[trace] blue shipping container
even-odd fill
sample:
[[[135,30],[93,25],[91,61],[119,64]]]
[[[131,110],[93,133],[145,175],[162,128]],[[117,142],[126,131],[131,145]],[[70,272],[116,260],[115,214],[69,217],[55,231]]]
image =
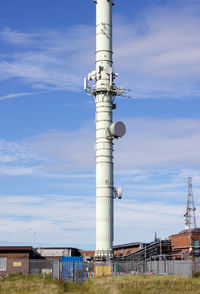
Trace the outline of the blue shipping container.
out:
[[[74,281],[75,274],[77,270],[83,270],[83,258],[82,256],[80,257],[62,257],[61,262],[62,260],[62,278],[66,280],[73,281]]]

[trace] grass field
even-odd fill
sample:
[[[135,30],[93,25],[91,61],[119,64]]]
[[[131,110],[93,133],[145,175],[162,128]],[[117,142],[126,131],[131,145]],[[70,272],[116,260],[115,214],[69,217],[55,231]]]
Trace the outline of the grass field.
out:
[[[156,276],[124,276],[110,277],[94,278],[86,281],[84,284],[80,285],[59,281],[52,281],[49,276],[44,277],[41,275],[24,276],[20,275],[11,275],[10,277],[0,281],[0,294],[61,294],[65,293],[72,294],[74,293],[79,294],[151,294],[200,294],[200,278],[186,278],[178,277]]]

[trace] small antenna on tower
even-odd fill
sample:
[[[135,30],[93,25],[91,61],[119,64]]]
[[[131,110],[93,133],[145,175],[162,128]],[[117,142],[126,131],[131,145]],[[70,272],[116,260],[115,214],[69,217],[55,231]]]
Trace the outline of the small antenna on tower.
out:
[[[184,215],[185,221],[185,227],[187,230],[190,229],[192,224],[193,224],[193,227],[196,228],[196,220],[195,211],[196,209],[194,205],[193,191],[192,186],[192,177],[188,177],[188,195],[187,202],[186,211]]]

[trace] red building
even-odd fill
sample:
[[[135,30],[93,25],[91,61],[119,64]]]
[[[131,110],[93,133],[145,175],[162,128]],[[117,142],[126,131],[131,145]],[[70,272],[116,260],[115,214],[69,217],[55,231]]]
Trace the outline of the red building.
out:
[[[36,259],[41,258],[37,252],[30,246],[0,246],[0,274],[18,273],[27,274],[29,273],[29,263],[31,259]]]
[[[177,234],[171,235],[170,237],[172,244],[172,256],[173,254],[174,259],[179,259],[196,261],[200,261],[200,228],[194,228],[192,229],[184,230]]]

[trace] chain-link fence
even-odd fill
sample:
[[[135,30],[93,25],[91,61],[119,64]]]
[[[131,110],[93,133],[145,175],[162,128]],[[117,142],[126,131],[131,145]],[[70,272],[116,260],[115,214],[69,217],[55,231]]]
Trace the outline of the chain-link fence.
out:
[[[60,277],[60,262],[59,260],[55,260],[35,259],[30,260],[28,259],[11,259],[5,258],[5,263],[4,261],[3,267],[0,268],[0,275],[18,274],[19,273],[26,275],[31,274],[51,274],[53,279],[59,279]]]
[[[182,260],[162,259],[158,257],[153,259],[136,261],[132,260],[127,261],[117,260],[106,262],[93,263],[83,262],[83,260],[76,257],[68,260],[64,259],[62,261],[58,260],[49,260],[41,259],[29,260],[25,259],[17,260],[8,259],[1,262],[0,275],[5,275],[21,273],[25,275],[34,274],[51,274],[52,279],[62,279],[73,282],[80,283],[84,282],[85,280],[94,276],[115,275],[140,274],[163,275],[174,275],[189,276],[191,277],[200,273],[200,262],[195,262]]]
[[[151,259],[147,260],[133,261],[115,261],[113,264],[113,270],[114,274],[141,274],[164,275],[174,275],[187,276],[191,277],[195,274],[199,272],[200,272],[200,262],[193,263],[192,261],[186,260],[178,260],[160,259],[158,258],[153,260]]]

